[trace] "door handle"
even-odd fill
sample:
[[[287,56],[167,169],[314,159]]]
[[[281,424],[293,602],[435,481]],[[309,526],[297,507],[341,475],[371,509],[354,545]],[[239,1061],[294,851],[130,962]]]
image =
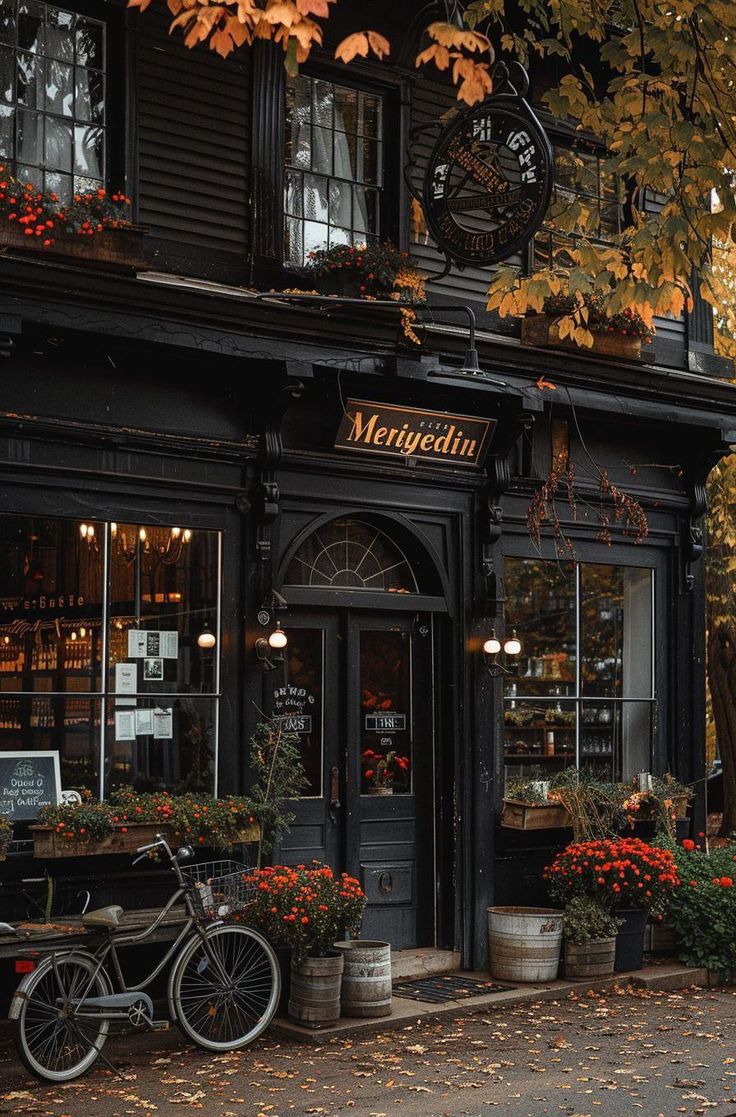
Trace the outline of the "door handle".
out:
[[[340,808],[339,791],[339,768],[336,766],[331,768],[330,773],[330,796],[328,816],[331,824],[336,827],[338,821],[337,816],[337,812]]]
[[[341,806],[339,798],[339,770],[337,766],[333,766],[330,772],[330,810],[338,810]]]

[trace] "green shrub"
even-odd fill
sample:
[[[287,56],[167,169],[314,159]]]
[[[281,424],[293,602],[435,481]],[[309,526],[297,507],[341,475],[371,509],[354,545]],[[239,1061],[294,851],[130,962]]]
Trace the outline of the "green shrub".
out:
[[[685,964],[704,967],[721,975],[736,973],[736,845],[730,844],[707,852],[688,840],[674,851],[683,887],[672,895],[668,908],[668,919],[673,928],[678,948],[678,956]]]

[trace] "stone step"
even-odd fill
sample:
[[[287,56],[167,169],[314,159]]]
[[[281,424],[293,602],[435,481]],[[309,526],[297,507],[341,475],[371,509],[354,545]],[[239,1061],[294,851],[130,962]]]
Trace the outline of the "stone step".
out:
[[[433,948],[413,948],[391,952],[392,978],[393,982],[415,979],[459,970],[461,962],[460,952]]]

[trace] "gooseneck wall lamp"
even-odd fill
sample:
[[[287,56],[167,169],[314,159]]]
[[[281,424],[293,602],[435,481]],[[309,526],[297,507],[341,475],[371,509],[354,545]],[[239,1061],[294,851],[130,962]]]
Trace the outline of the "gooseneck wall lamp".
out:
[[[494,628],[483,644],[482,650],[486,669],[491,677],[495,678],[505,674],[515,674],[518,670],[518,658],[521,652],[521,643],[514,628],[511,633],[503,642],[498,638]],[[511,662],[503,663],[498,659],[502,651],[506,660]]]

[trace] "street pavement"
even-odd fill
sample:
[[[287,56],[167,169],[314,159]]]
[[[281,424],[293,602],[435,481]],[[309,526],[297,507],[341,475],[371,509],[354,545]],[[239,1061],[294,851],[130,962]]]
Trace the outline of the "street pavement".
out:
[[[84,1079],[63,1087],[42,1085],[29,1078],[15,1059],[9,1031],[0,1028],[0,1114],[45,1117],[183,1117],[201,1110],[206,1117],[334,1117],[544,1117],[675,1117],[682,1114],[736,1117],[736,990],[630,991],[622,988],[604,995],[568,995],[559,1000],[492,1012],[487,1009],[438,1022],[419,1022],[360,1038],[333,1040],[320,1048],[268,1037],[244,1052],[214,1057],[188,1046],[178,1032],[117,1037],[105,1049],[123,1077],[99,1066]]]

